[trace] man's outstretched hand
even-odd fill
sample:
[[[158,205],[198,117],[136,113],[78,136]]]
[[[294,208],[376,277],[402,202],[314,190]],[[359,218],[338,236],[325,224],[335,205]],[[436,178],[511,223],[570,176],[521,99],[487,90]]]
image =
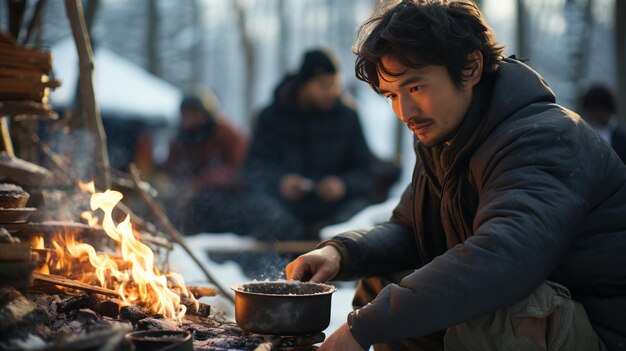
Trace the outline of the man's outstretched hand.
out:
[[[339,271],[341,258],[339,251],[335,247],[328,245],[300,256],[286,266],[286,271],[287,279],[292,280],[320,282],[325,282],[335,277]]]

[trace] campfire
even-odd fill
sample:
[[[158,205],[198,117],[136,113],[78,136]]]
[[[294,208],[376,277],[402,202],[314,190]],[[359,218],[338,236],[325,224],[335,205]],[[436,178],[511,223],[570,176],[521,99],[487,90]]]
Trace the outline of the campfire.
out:
[[[324,334],[294,337],[245,333],[221,311],[196,299],[216,295],[215,288],[187,286],[180,274],[159,269],[157,255],[147,243],[142,242],[142,232],[135,230],[129,215],[117,222],[114,211],[124,196],[120,192],[111,190],[96,192],[92,182],[79,185],[82,190],[91,194],[89,202],[90,211],[85,211],[80,215],[87,224],[54,221],[5,224],[16,238],[21,238],[20,247],[26,242],[30,243],[34,283],[22,288],[0,288],[0,349],[15,350],[126,350],[133,344],[164,345],[175,343],[187,344],[188,350],[311,350],[312,344],[323,340]]]
[[[162,274],[155,265],[154,252],[137,238],[139,234],[134,231],[129,216],[119,223],[114,223],[112,211],[124,196],[119,192],[108,190],[103,193],[96,193],[93,182],[81,185],[81,189],[91,192],[90,206],[92,211],[101,210],[103,214],[102,227],[107,235],[116,243],[118,254],[97,253],[93,246],[76,240],[74,235],[67,233],[58,233],[51,238],[52,259],[39,270],[43,273],[61,274],[85,283],[116,291],[125,306],[135,305],[147,308],[153,313],[162,315],[169,319],[181,320],[186,312],[187,308],[180,300],[184,298],[198,309],[198,302],[185,286],[183,277],[175,273]],[[98,224],[98,217],[91,212],[85,211],[81,216],[92,226]]]

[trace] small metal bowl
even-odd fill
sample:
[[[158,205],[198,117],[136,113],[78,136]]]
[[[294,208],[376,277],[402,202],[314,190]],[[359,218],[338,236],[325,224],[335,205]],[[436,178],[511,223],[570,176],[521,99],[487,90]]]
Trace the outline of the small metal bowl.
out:
[[[133,343],[136,351],[193,351],[193,337],[189,332],[183,331],[154,330],[133,332],[126,334],[126,340]]]

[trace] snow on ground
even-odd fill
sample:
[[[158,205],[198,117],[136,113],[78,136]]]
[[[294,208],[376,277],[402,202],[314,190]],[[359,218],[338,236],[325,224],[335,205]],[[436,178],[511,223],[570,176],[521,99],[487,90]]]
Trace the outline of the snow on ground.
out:
[[[237,249],[243,251],[247,248],[251,248],[254,243],[253,239],[239,236],[234,234],[211,234],[205,233],[185,238],[187,244],[203,264],[221,285],[230,291],[230,286],[251,280],[243,272],[239,265],[231,261],[220,263],[215,262],[209,258],[207,251],[220,248],[229,251]],[[331,321],[329,326],[324,332],[328,336],[342,324],[346,321],[347,314],[351,311],[351,303],[356,284],[351,282],[345,283],[341,282],[336,284],[337,292],[333,294],[332,299]],[[179,245],[175,245],[169,259],[171,270],[182,274],[185,279],[186,284],[200,286],[204,285],[209,286],[203,273],[187,254]],[[220,297],[201,298],[201,301],[224,310],[230,318],[234,321],[234,307],[227,299]],[[268,267],[268,270],[279,270],[284,271],[284,266],[279,267]]]
[[[327,240],[338,234],[351,230],[371,227],[389,220],[392,212],[399,202],[399,198],[395,197],[392,197],[384,202],[369,206],[353,216],[352,218],[345,222],[325,227],[321,229],[320,236],[322,240]]]

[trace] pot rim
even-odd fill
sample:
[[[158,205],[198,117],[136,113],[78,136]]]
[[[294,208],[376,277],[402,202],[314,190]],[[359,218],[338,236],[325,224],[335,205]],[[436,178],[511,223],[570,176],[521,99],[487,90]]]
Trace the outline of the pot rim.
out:
[[[333,294],[337,290],[335,286],[328,284],[313,282],[306,282],[291,280],[277,280],[273,281],[253,281],[242,283],[234,284],[229,288],[238,294],[253,295],[262,296],[285,297],[301,298],[308,297],[320,296],[329,295]],[[294,285],[298,284],[313,285],[324,287],[326,290],[318,293],[308,294],[275,294],[263,293],[247,291],[242,290],[243,287],[247,285],[255,285],[253,284],[261,285],[270,283],[292,284]]]

